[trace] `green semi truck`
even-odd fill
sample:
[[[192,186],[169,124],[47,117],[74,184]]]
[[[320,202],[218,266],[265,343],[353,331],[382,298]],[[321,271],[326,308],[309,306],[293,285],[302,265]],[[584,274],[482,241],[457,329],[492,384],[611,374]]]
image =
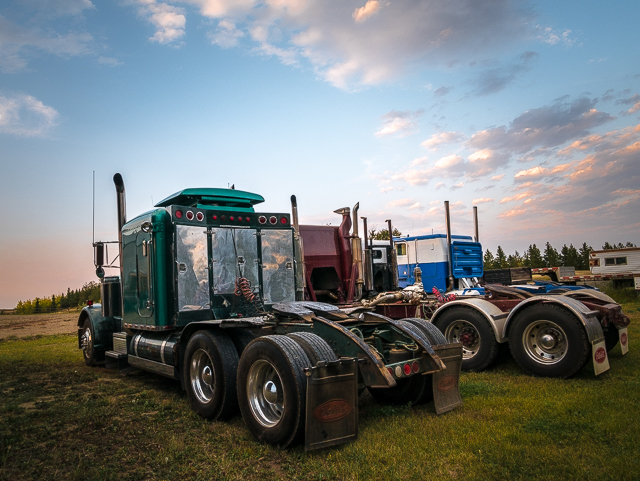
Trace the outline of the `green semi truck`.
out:
[[[432,401],[438,415],[462,404],[458,388],[463,346],[447,343],[443,335],[428,322],[414,318],[395,320],[366,310],[347,313],[330,304],[304,301],[303,253],[296,213],[257,213],[253,207],[265,200],[259,195],[232,189],[204,188],[183,190],[156,204],[155,209],[126,221],[124,181],[119,173],[114,178],[118,202],[118,241],[94,242],[94,261],[101,284],[101,304],[86,305],[78,318],[78,345],[88,366],[102,365],[122,370],[139,369],[180,381],[192,408],[203,418],[221,421],[240,412],[249,430],[259,440],[285,448],[303,442],[307,451],[356,440],[358,428],[358,396],[366,388],[377,402],[419,404]],[[108,259],[108,245],[118,246],[114,261]],[[119,268],[118,276],[104,275],[107,268]]]

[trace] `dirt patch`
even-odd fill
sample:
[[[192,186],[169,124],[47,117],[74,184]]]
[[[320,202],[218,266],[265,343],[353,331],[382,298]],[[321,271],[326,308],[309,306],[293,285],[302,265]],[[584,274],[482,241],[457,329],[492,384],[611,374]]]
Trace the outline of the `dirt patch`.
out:
[[[45,335],[73,333],[77,333],[77,321],[79,316],[79,312],[68,312],[66,313],[40,314],[34,315],[4,315],[0,316],[0,340],[14,335],[19,338],[38,335]]]

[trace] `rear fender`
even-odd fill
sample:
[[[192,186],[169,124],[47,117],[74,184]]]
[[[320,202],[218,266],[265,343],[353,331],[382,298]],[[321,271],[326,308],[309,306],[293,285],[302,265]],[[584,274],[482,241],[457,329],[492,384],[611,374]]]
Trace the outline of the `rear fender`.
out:
[[[512,322],[523,309],[538,303],[544,302],[550,304],[556,304],[566,309],[574,315],[583,325],[587,334],[588,339],[591,344],[597,343],[604,340],[602,328],[597,318],[598,312],[590,309],[578,300],[564,296],[556,296],[542,295],[529,298],[523,301],[513,308],[509,314],[503,329],[503,336],[506,338]]]
[[[94,305],[84,307],[79,316],[77,324],[78,330],[78,347],[82,348],[80,339],[82,335],[83,328],[85,320],[89,319],[93,332],[94,349],[99,350],[111,350],[113,347],[113,340],[112,333],[120,331],[120,319],[113,317],[106,317],[102,316],[101,304],[92,304]]]
[[[438,319],[443,313],[456,306],[461,306],[473,309],[482,315],[486,319],[493,329],[496,340],[500,343],[508,341],[505,335],[506,331],[504,328],[507,317],[507,313],[502,312],[497,306],[483,299],[475,298],[469,299],[458,299],[447,302],[435,311],[431,319],[431,323],[436,323]]]

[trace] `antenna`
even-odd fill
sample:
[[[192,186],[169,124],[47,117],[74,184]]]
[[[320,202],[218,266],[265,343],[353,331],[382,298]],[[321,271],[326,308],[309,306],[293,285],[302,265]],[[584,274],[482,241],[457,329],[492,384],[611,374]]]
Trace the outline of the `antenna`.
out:
[[[92,205],[92,244],[95,244],[95,169],[93,172],[93,189],[92,196],[93,200]]]

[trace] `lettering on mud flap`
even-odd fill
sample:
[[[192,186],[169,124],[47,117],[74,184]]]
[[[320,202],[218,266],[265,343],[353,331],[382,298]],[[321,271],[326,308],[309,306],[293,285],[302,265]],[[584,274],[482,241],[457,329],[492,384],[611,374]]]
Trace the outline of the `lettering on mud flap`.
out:
[[[342,419],[350,414],[352,410],[351,404],[347,401],[343,399],[333,399],[323,403],[314,410],[314,416],[318,421],[325,422],[330,422]]]
[[[445,392],[449,391],[455,387],[457,383],[456,378],[453,376],[443,376],[439,381],[437,385],[437,389],[441,392]]]

